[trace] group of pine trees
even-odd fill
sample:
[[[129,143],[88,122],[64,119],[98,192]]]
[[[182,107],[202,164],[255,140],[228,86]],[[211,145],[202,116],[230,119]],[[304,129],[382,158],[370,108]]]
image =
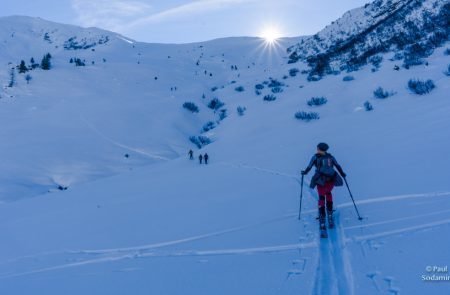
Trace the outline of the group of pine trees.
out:
[[[19,74],[23,74],[29,71],[33,70],[37,68],[40,68],[44,70],[50,70],[52,66],[51,63],[51,59],[52,57],[50,53],[46,53],[43,57],[40,63],[36,63],[35,59],[32,57],[29,62],[30,64],[27,66],[26,62],[23,59],[17,67],[17,69]],[[15,68],[10,69],[10,77],[8,85],[8,87],[12,87],[16,84]],[[28,74],[24,77],[28,85],[31,80],[32,80],[32,78],[30,74]]]
[[[41,69],[46,70],[50,70],[51,68],[51,59],[52,57],[50,53],[46,53],[43,57],[40,64],[35,62],[33,56],[30,60],[30,64],[28,67],[23,59],[17,68],[19,73],[25,73],[29,71],[40,67]]]
[[[75,63],[75,66],[85,66],[85,60],[81,60],[80,58],[71,58],[69,61],[70,64]]]

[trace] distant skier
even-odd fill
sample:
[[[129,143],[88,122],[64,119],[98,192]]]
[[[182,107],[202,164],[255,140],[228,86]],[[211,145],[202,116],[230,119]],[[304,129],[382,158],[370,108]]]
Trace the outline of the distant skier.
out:
[[[192,150],[188,150],[190,151],[188,152],[190,160],[193,160],[193,151]]]
[[[333,204],[332,191],[335,186],[343,186],[343,181],[334,168],[338,170],[340,175],[345,179],[346,175],[341,167],[333,156],[327,152],[329,146],[325,143],[319,143],[317,146],[317,153],[312,158],[307,168],[300,173],[305,176],[315,165],[316,171],[310,182],[310,187],[315,188],[316,184],[319,197],[318,204],[320,228],[321,230],[325,230],[325,200],[326,202],[326,206],[328,218],[329,226],[334,227],[332,212],[333,214]]]
[[[199,163],[202,164],[203,157],[201,153],[198,158],[199,159]]]
[[[204,161],[207,166],[208,162],[209,157],[207,153],[205,153],[204,157]]]

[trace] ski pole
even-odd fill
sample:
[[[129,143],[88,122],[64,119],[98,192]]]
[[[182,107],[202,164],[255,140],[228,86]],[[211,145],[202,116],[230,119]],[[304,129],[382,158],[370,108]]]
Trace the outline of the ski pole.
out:
[[[349,193],[355,208],[356,212],[358,216],[358,219],[361,220],[363,219],[360,215],[354,200],[353,196],[351,192],[347,181],[345,177],[344,176],[344,180]]]
[[[299,213],[298,218],[300,221],[301,217],[301,211],[302,205],[303,189],[303,185],[304,175],[302,175],[301,182],[301,187],[300,200]]]

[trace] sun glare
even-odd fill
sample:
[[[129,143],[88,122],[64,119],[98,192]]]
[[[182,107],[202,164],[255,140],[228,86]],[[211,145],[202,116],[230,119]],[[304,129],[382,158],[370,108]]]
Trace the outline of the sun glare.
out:
[[[272,44],[276,42],[281,36],[281,35],[278,30],[274,27],[269,27],[264,30],[261,35],[261,38],[265,39],[266,42],[270,44]]]

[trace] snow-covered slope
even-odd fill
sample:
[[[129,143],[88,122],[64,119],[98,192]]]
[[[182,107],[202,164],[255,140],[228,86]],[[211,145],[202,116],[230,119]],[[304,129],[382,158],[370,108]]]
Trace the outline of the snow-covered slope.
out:
[[[240,73],[229,69],[234,61],[241,68],[249,66],[260,72],[269,71],[268,65],[281,62],[281,58],[270,58],[269,53],[262,50],[260,39],[255,38],[218,40],[211,43],[183,45],[151,45],[132,41],[116,34],[95,29],[83,29],[25,17],[1,18],[0,79],[4,87],[0,92],[2,130],[4,138],[14,135],[15,141],[1,141],[0,150],[6,155],[0,173],[6,184],[0,189],[0,200],[9,200],[41,194],[60,186],[64,187],[131,169],[135,166],[172,159],[185,154],[190,145],[189,137],[200,134],[203,124],[218,117],[205,106],[215,94],[209,89],[229,85]],[[10,70],[24,60],[28,67],[32,57],[37,64],[47,52],[52,55],[52,69],[48,71],[37,69],[19,75],[15,69],[15,82],[13,87],[7,87],[10,82]],[[181,107],[185,101],[194,101],[201,106],[200,114],[192,115]],[[70,40],[78,40],[89,48],[74,49],[66,46]],[[86,66],[76,66],[71,60],[80,59]],[[28,85],[25,79],[27,74],[33,78]]]
[[[421,65],[404,68],[393,50],[384,53],[378,67],[363,66],[343,82],[346,73],[325,76],[318,82],[308,82],[308,64],[303,59],[291,65],[285,50],[307,38],[286,39],[271,48],[258,38],[232,38],[187,45],[144,44],[106,31],[76,28],[24,17],[0,18],[0,80],[4,86],[0,91],[1,154],[0,181],[0,228],[3,238],[0,248],[0,291],[5,294],[422,294],[445,294],[448,282],[434,283],[424,282],[421,276],[440,273],[427,271],[426,266],[445,266],[450,257],[447,250],[450,213],[449,157],[444,156],[450,145],[446,130],[450,125],[448,91],[448,42],[434,50]],[[302,220],[297,220],[300,189],[300,170],[306,166],[319,141],[326,141],[345,170],[364,221],[358,221],[347,191],[343,187],[335,190],[336,226],[328,240],[319,239],[317,229],[317,194],[304,186]],[[47,71],[37,68],[21,75],[15,69],[15,83],[9,88],[11,68],[34,57],[38,62],[47,52],[51,54],[52,68]],[[424,95],[415,94],[408,86],[409,79],[432,80],[436,88]],[[202,166],[186,157],[189,149],[210,154],[210,164]],[[293,117],[297,111],[317,112],[321,119],[304,122]],[[200,150],[188,140],[192,136],[203,136],[213,142]],[[73,36],[91,46],[75,50],[65,45]],[[311,97],[326,97],[327,103],[318,107],[307,106]],[[194,102],[200,111],[194,114],[181,106],[186,102]],[[373,97],[378,86],[390,95],[384,100]],[[216,97],[225,105],[214,111],[207,106]],[[84,60],[85,66],[76,67],[70,58]],[[206,132],[202,128],[209,122],[217,127]],[[364,102],[369,102],[375,109],[365,112]],[[277,96],[274,101],[263,100],[269,94]],[[237,107],[246,108],[242,117],[237,113]],[[24,78],[28,74],[33,77],[28,85]]]
[[[397,52],[391,59],[402,60],[405,67],[422,63],[421,59],[430,55],[434,49],[443,45],[450,34],[450,5],[449,1],[433,0],[377,0],[362,7],[349,11],[341,18],[313,36],[303,39],[297,44],[287,49],[290,56],[290,62],[294,63],[300,60],[307,60],[310,67],[309,76],[317,79],[326,74],[330,74],[342,71],[353,71],[368,63],[377,64],[381,56],[376,54],[391,52]]]

